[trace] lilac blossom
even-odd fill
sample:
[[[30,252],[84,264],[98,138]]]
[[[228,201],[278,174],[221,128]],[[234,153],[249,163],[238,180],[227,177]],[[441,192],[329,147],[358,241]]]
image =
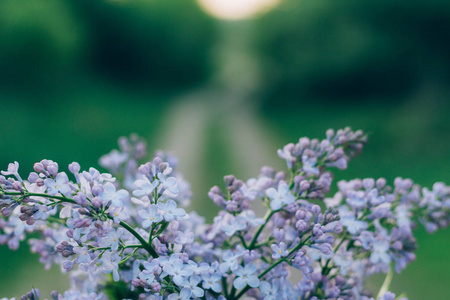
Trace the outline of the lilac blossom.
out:
[[[346,129],[328,130],[324,140],[304,138],[283,147],[278,153],[288,163],[288,173],[263,166],[259,175],[244,181],[230,175],[224,176],[225,190],[215,186],[207,194],[221,210],[210,225],[194,212],[188,213],[181,207],[188,203],[192,195],[189,186],[177,169],[177,159],[159,150],[150,162],[141,161],[146,155],[145,143],[136,136],[119,139],[119,147],[99,160],[112,174],[99,172],[95,167],[83,172],[75,161],[68,166],[70,173],[60,172],[57,162],[44,159],[34,164],[34,171],[20,179],[18,162],[10,164],[0,177],[0,211],[4,218],[0,218],[0,244],[7,244],[10,249],[17,249],[30,232],[34,234],[30,242],[32,251],[39,254],[39,260],[49,268],[54,262],[71,274],[71,288],[62,294],[52,292],[52,299],[107,299],[108,286],[139,294],[139,299],[193,299],[200,298],[221,300],[251,298],[264,300],[275,299],[294,299],[317,300],[319,295],[325,299],[372,299],[364,284],[366,277],[379,272],[387,273],[393,266],[398,273],[415,259],[416,241],[413,235],[416,224],[421,223],[431,232],[450,224],[450,188],[439,181],[431,189],[420,187],[410,179],[396,178],[392,186],[383,178],[377,179],[369,178],[338,182],[338,193],[329,196],[333,178],[330,168],[345,169],[352,158],[359,153],[366,142],[363,132]],[[253,209],[257,201],[269,208],[263,218]],[[301,273],[300,281],[292,283],[288,279],[292,267]],[[379,300],[393,300],[396,296],[383,288]],[[326,207],[318,205],[324,199]]]
[[[202,275],[202,279],[203,281],[202,285],[203,289],[207,290],[208,289],[212,289],[214,292],[219,293],[222,291],[222,285],[219,283],[222,278],[222,276],[217,273],[213,273],[215,274],[208,274]]]
[[[281,181],[278,186],[278,190],[274,188],[270,188],[266,191],[266,195],[271,199],[270,206],[272,210],[278,210],[284,205],[282,204],[287,205],[293,203],[295,199],[295,195],[294,197],[290,192],[289,187],[284,181]]]
[[[59,193],[64,195],[71,191],[71,188],[69,184],[69,180],[67,174],[63,172],[58,174],[57,175],[55,179],[48,178],[44,180],[44,184],[46,185],[48,189],[47,191],[49,195],[55,195]]]
[[[105,203],[108,203],[110,200],[114,206],[119,207],[124,205],[124,201],[128,200],[129,194],[126,190],[122,190],[116,191],[116,188],[112,183],[108,182],[104,185],[104,190],[99,196],[101,200]]]
[[[288,255],[289,251],[286,249],[287,247],[285,243],[283,242],[279,243],[281,244],[273,244],[271,245],[272,253],[272,258],[275,259],[279,259]]]
[[[158,207],[155,205],[151,205],[148,209],[144,210],[139,210],[138,212],[139,216],[143,219],[142,224],[142,228],[147,228],[151,226],[156,223],[160,222],[163,220],[163,216],[159,213],[158,212]]]
[[[259,286],[260,281],[256,275],[253,274],[256,272],[256,266],[253,262],[249,264],[245,265],[245,267],[239,266],[238,269],[233,272],[236,276],[236,277],[233,282],[233,286],[237,289],[241,289],[245,287],[247,284],[252,287],[254,288]]]
[[[160,209],[164,220],[169,222],[175,219],[179,219],[184,217],[187,215],[186,214],[185,210],[181,208],[177,208],[177,203],[173,200],[168,200],[166,203],[160,202],[157,205],[158,209]]]

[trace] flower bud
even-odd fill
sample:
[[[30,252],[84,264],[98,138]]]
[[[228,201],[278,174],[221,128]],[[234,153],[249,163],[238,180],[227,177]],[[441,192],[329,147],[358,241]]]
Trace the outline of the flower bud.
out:
[[[41,187],[44,186],[44,180],[41,178],[37,179],[36,182],[37,186]]]
[[[56,176],[58,172],[58,164],[54,162],[53,162],[48,165],[47,170],[51,175]]]
[[[100,198],[96,197],[94,197],[91,202],[94,207],[96,208],[100,208],[102,206],[102,202]]]
[[[45,171],[45,168],[43,164],[41,163],[35,163],[33,167],[33,170],[34,168],[35,172],[40,173]]]
[[[72,162],[68,167],[70,172],[76,175],[77,174],[78,174],[80,170],[80,166],[79,163],[75,162]]]
[[[15,181],[12,185],[13,189],[17,191],[22,191],[23,189],[21,182],[17,181]]]
[[[9,217],[11,215],[12,211],[10,207],[5,207],[1,209],[1,213],[2,213],[4,217]]]

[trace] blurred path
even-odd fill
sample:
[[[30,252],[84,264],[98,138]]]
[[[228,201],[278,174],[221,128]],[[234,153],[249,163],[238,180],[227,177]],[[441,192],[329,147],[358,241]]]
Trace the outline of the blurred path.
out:
[[[219,24],[221,31],[220,39],[213,54],[219,68],[213,79],[208,85],[177,100],[167,112],[165,131],[160,135],[164,139],[157,145],[163,145],[163,149],[172,150],[178,156],[180,169],[191,184],[195,199],[205,199],[210,186],[207,186],[207,176],[217,173],[216,167],[208,159],[207,151],[212,131],[215,144],[219,137],[220,145],[225,145],[225,151],[215,155],[227,155],[216,161],[225,161],[229,164],[226,168],[243,180],[257,176],[262,166],[269,165],[278,168],[283,166],[282,160],[277,159],[276,151],[279,144],[266,128],[257,115],[257,102],[253,101],[252,96],[260,85],[258,66],[251,52],[248,42],[253,30],[253,24],[249,22],[233,23],[224,22]],[[192,206],[200,212],[209,212],[210,203],[199,203],[194,200]],[[214,184],[221,185],[222,181]]]
[[[171,151],[179,158],[179,165],[180,169],[191,184],[194,192],[194,199],[203,199],[211,186],[205,186],[205,180],[215,169],[205,158],[208,141],[208,136],[211,126],[218,125],[219,130],[216,134],[224,139],[220,144],[227,145],[226,152],[232,163],[231,169],[243,180],[257,176],[262,166],[269,165],[276,167],[282,166],[276,155],[277,144],[258,118],[255,108],[244,94],[216,89],[204,89],[192,93],[176,101],[167,112],[166,124],[161,127],[166,129],[159,135],[164,139],[158,143],[163,149]],[[194,200],[192,205],[195,210],[203,207],[204,203],[199,203]],[[262,214],[260,205],[255,205],[257,212]],[[274,166],[274,162],[280,164]]]

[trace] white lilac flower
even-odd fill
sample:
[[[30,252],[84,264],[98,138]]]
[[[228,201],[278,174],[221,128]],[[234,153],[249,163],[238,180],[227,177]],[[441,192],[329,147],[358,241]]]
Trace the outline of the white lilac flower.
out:
[[[87,181],[92,182],[100,177],[100,172],[94,168],[90,167],[92,168],[89,168],[89,172],[85,171],[82,172],[82,175]]]
[[[103,238],[100,242],[100,246],[103,247],[111,247],[112,252],[113,251],[117,251],[119,245],[120,239],[124,232],[124,230],[123,228],[119,228],[116,230],[112,229],[107,235],[107,236]]]
[[[45,193],[45,191],[47,188],[45,185],[41,186],[40,186],[35,183],[31,183],[27,181],[24,181],[25,188],[30,192],[33,193]],[[31,196],[28,198],[39,201],[41,203],[46,203],[47,199],[45,197]]]
[[[354,261],[353,254],[351,251],[340,250],[333,256],[333,260],[334,264],[338,267],[341,275],[346,276],[348,272],[348,270],[351,270],[352,265]]]
[[[258,191],[253,188],[255,187],[248,186],[248,185],[244,183],[240,189],[239,189],[244,197],[245,198],[250,201],[256,200],[255,199],[258,195]]]
[[[179,190],[177,186],[177,182],[175,177],[170,177],[166,178],[164,174],[160,173],[159,172],[157,176],[163,186],[171,193],[175,195],[178,194]]]
[[[67,175],[63,172],[57,174],[55,180],[54,180],[50,178],[45,179],[44,181],[45,187],[46,185],[48,189],[47,191],[49,195],[55,195],[59,193],[65,195],[72,190],[69,184],[69,180]]]
[[[243,219],[245,221],[252,227],[259,226],[265,223],[264,219],[262,218],[256,218],[255,216],[255,212],[251,210],[246,210],[239,214],[239,217]]]
[[[198,287],[198,285],[201,281],[201,278],[198,276],[196,275],[192,275],[194,276],[191,276],[186,286],[184,286],[188,288],[191,290],[192,296],[197,297],[203,297],[204,295],[204,291],[202,288]]]
[[[219,268],[220,272],[225,273],[229,271],[227,270],[233,271],[237,269],[239,265],[238,260],[238,258],[242,256],[246,253],[246,249],[240,245],[239,244],[236,248],[236,253],[232,252],[234,251],[228,250],[224,251],[223,255],[222,256],[223,261],[219,266]]]
[[[278,186],[278,190],[274,188],[271,188],[267,189],[266,194],[271,200],[270,205],[272,210],[279,210],[283,205],[287,205],[292,203],[295,201],[295,197],[290,192],[289,187],[286,182],[282,181],[281,180]]]
[[[130,217],[126,209],[122,206],[123,207],[112,207],[109,211],[110,214],[113,218],[114,223],[119,223],[126,220]]]
[[[71,217],[72,216],[73,208],[71,204],[62,204],[62,209],[60,211],[60,215],[59,215],[61,219],[67,219]]]
[[[240,231],[246,228],[247,226],[244,218],[240,217],[234,217],[230,224],[226,223],[222,225],[222,231],[227,235],[231,237],[232,236],[238,231]]]
[[[151,225],[162,221],[163,219],[162,215],[158,212],[158,208],[156,205],[152,205],[147,209],[138,211],[139,216],[143,219],[142,224],[142,228],[147,228],[151,226]]]
[[[347,206],[340,206],[339,209],[340,221],[341,225],[345,227],[350,234],[355,235],[359,234],[360,232],[364,230],[368,227],[368,223],[364,221],[358,220],[356,218],[354,212],[350,211]]]
[[[273,259],[277,260],[281,258],[282,257],[286,257],[289,253],[289,252],[285,243],[283,242],[279,243],[281,244],[272,244],[271,246],[272,252],[273,250],[272,257]]]
[[[233,271],[237,269],[239,265],[238,264],[237,258],[244,254],[238,255],[234,253],[230,250],[226,250],[223,254],[222,259],[224,260],[223,261],[219,266],[219,268],[222,273],[226,273],[229,270]]]
[[[147,196],[150,197],[155,191],[159,184],[159,180],[155,180],[152,182],[146,179],[140,179],[135,182],[135,186],[139,187],[135,191],[134,189],[133,194],[134,196],[140,198]]]
[[[173,219],[177,219],[182,218],[186,216],[186,214],[185,210],[181,208],[177,208],[177,204],[173,199],[172,201],[171,199],[167,201],[167,203],[160,202],[157,204],[158,208],[162,211],[162,214],[165,220],[169,222],[173,220]]]
[[[139,215],[143,220],[142,224],[143,228],[147,228],[151,226],[151,225],[159,222],[163,220],[163,215],[162,217],[161,211],[159,211],[157,206],[153,204],[151,204],[147,209],[139,210],[138,213]]]
[[[202,287],[205,289],[212,289],[214,292],[219,293],[222,291],[222,285],[218,282],[220,281],[222,277],[220,274],[216,273],[212,274],[206,274],[202,275],[203,283],[202,282]]]
[[[367,202],[367,199],[363,191],[356,191],[354,192],[348,193],[346,201],[349,205],[358,210],[364,208]]]
[[[296,157],[292,155],[292,151],[294,150],[294,144],[290,143],[290,144],[284,146],[283,149],[279,149],[278,148],[277,153],[279,157],[286,160],[288,168],[292,168],[296,161]]]
[[[104,155],[100,158],[99,163],[101,166],[110,170],[113,172],[118,172],[120,168],[120,167],[128,158],[128,153],[124,153],[114,149],[108,154]]]
[[[268,281],[261,282],[261,283],[259,287],[260,291],[265,295],[263,299],[264,300],[276,300],[279,292],[279,286],[276,282],[275,279],[271,285]]]
[[[382,195],[379,195],[378,190],[374,189],[370,191],[367,196],[370,204],[373,206],[376,206],[381,204],[385,202],[386,201],[386,197]]]
[[[317,157],[313,156],[313,157],[306,156],[308,155],[303,155],[302,157],[302,161],[303,167],[302,167],[305,172],[310,173],[317,176],[318,174],[319,176],[320,172],[318,168],[316,167],[317,161]]]
[[[116,191],[116,188],[112,183],[108,182],[104,185],[104,190],[99,196],[99,197],[105,204],[111,201],[114,206],[118,207],[123,206],[123,201],[127,200],[129,196],[129,194],[126,190],[122,190]]]
[[[113,280],[117,282],[120,279],[118,269],[119,269],[119,265],[118,265],[121,259],[119,255],[117,253],[113,254],[112,253],[111,251],[107,251],[102,255],[101,260],[103,271],[105,273],[112,273],[113,275]]]
[[[192,292],[189,288],[185,287],[187,288],[183,288],[180,292],[180,294],[174,293],[168,296],[167,300],[186,300],[191,299]]]
[[[16,161],[13,163],[8,164],[8,167],[7,171],[1,171],[1,174],[6,176],[7,175],[12,175],[16,177],[21,183],[22,181],[22,180],[18,172],[19,167],[19,163]]]
[[[237,270],[233,271],[233,274],[237,276],[236,277],[233,282],[233,286],[237,289],[241,289],[245,287],[247,285],[254,288],[259,286],[260,281],[257,276],[253,275],[256,271],[256,266],[253,262],[248,264],[244,266],[246,267],[239,266]]]
[[[91,260],[90,253],[87,247],[85,246],[82,247],[76,246],[72,248],[74,253],[78,254],[77,259],[76,257],[75,262],[79,264],[86,263],[86,264],[90,262]]]
[[[166,273],[172,277],[173,282],[179,286],[184,286],[188,283],[186,277],[190,276],[193,274],[193,270],[191,266],[190,265],[186,265],[181,261],[182,260],[177,258],[175,259],[170,261],[166,264],[164,265],[163,270]]]
[[[388,252],[390,247],[390,241],[384,238],[378,237],[372,241],[372,252],[370,256],[370,260],[372,264],[382,263],[386,265],[390,263],[391,259],[391,258]]]
[[[188,245],[193,243],[194,239],[194,233],[192,232],[184,232],[178,231],[175,239],[175,243],[183,245]]]
[[[47,219],[49,215],[54,214],[56,213],[57,209],[54,207],[44,205],[36,204],[35,207],[39,209],[38,210],[33,216],[34,219],[39,220],[37,219],[45,220]]]

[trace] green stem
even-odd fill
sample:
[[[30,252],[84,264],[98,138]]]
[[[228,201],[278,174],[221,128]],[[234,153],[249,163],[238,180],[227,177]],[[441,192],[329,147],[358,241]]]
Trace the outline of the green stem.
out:
[[[259,236],[262,231],[267,223],[268,223],[268,221],[272,216],[272,215],[276,212],[270,209],[269,209],[264,217],[265,222],[261,225],[260,226],[257,231],[248,248],[249,250],[253,250],[254,249],[257,242]]]
[[[279,260],[268,268],[257,277],[260,279],[264,276],[274,268],[281,263],[287,261],[291,255],[305,245],[307,241],[312,237],[310,236],[307,238],[302,242],[301,242],[289,252],[287,256]],[[232,296],[234,295],[231,295],[231,299],[236,300],[243,296],[251,287],[248,285],[235,297]]]
[[[384,295],[389,289],[391,283],[393,278],[394,272],[394,268],[392,267],[391,266],[390,270],[386,276],[386,277],[383,283],[377,296],[377,299]]]
[[[159,256],[155,250],[150,244],[146,242],[144,238],[135,231],[131,226],[126,223],[122,221],[119,224],[123,227],[139,240],[140,243],[142,244],[143,248],[147,250],[153,258],[155,258],[159,257]],[[113,219],[112,217],[108,216],[109,218]]]
[[[27,191],[23,193],[19,192],[12,192],[4,191],[4,194],[14,196],[21,195],[27,197],[32,196],[49,198],[50,199],[55,199],[74,204],[78,204],[74,199],[68,198],[64,196],[54,196],[46,194],[40,193],[31,193]],[[134,236],[141,242],[143,248],[147,250],[151,256],[155,258],[160,257],[155,250],[150,244],[146,242],[144,238],[139,234],[129,225],[122,221],[119,224],[128,231]],[[115,219],[111,216],[107,215],[107,219],[108,218],[112,220]],[[90,206],[94,211],[96,211],[94,207]]]

